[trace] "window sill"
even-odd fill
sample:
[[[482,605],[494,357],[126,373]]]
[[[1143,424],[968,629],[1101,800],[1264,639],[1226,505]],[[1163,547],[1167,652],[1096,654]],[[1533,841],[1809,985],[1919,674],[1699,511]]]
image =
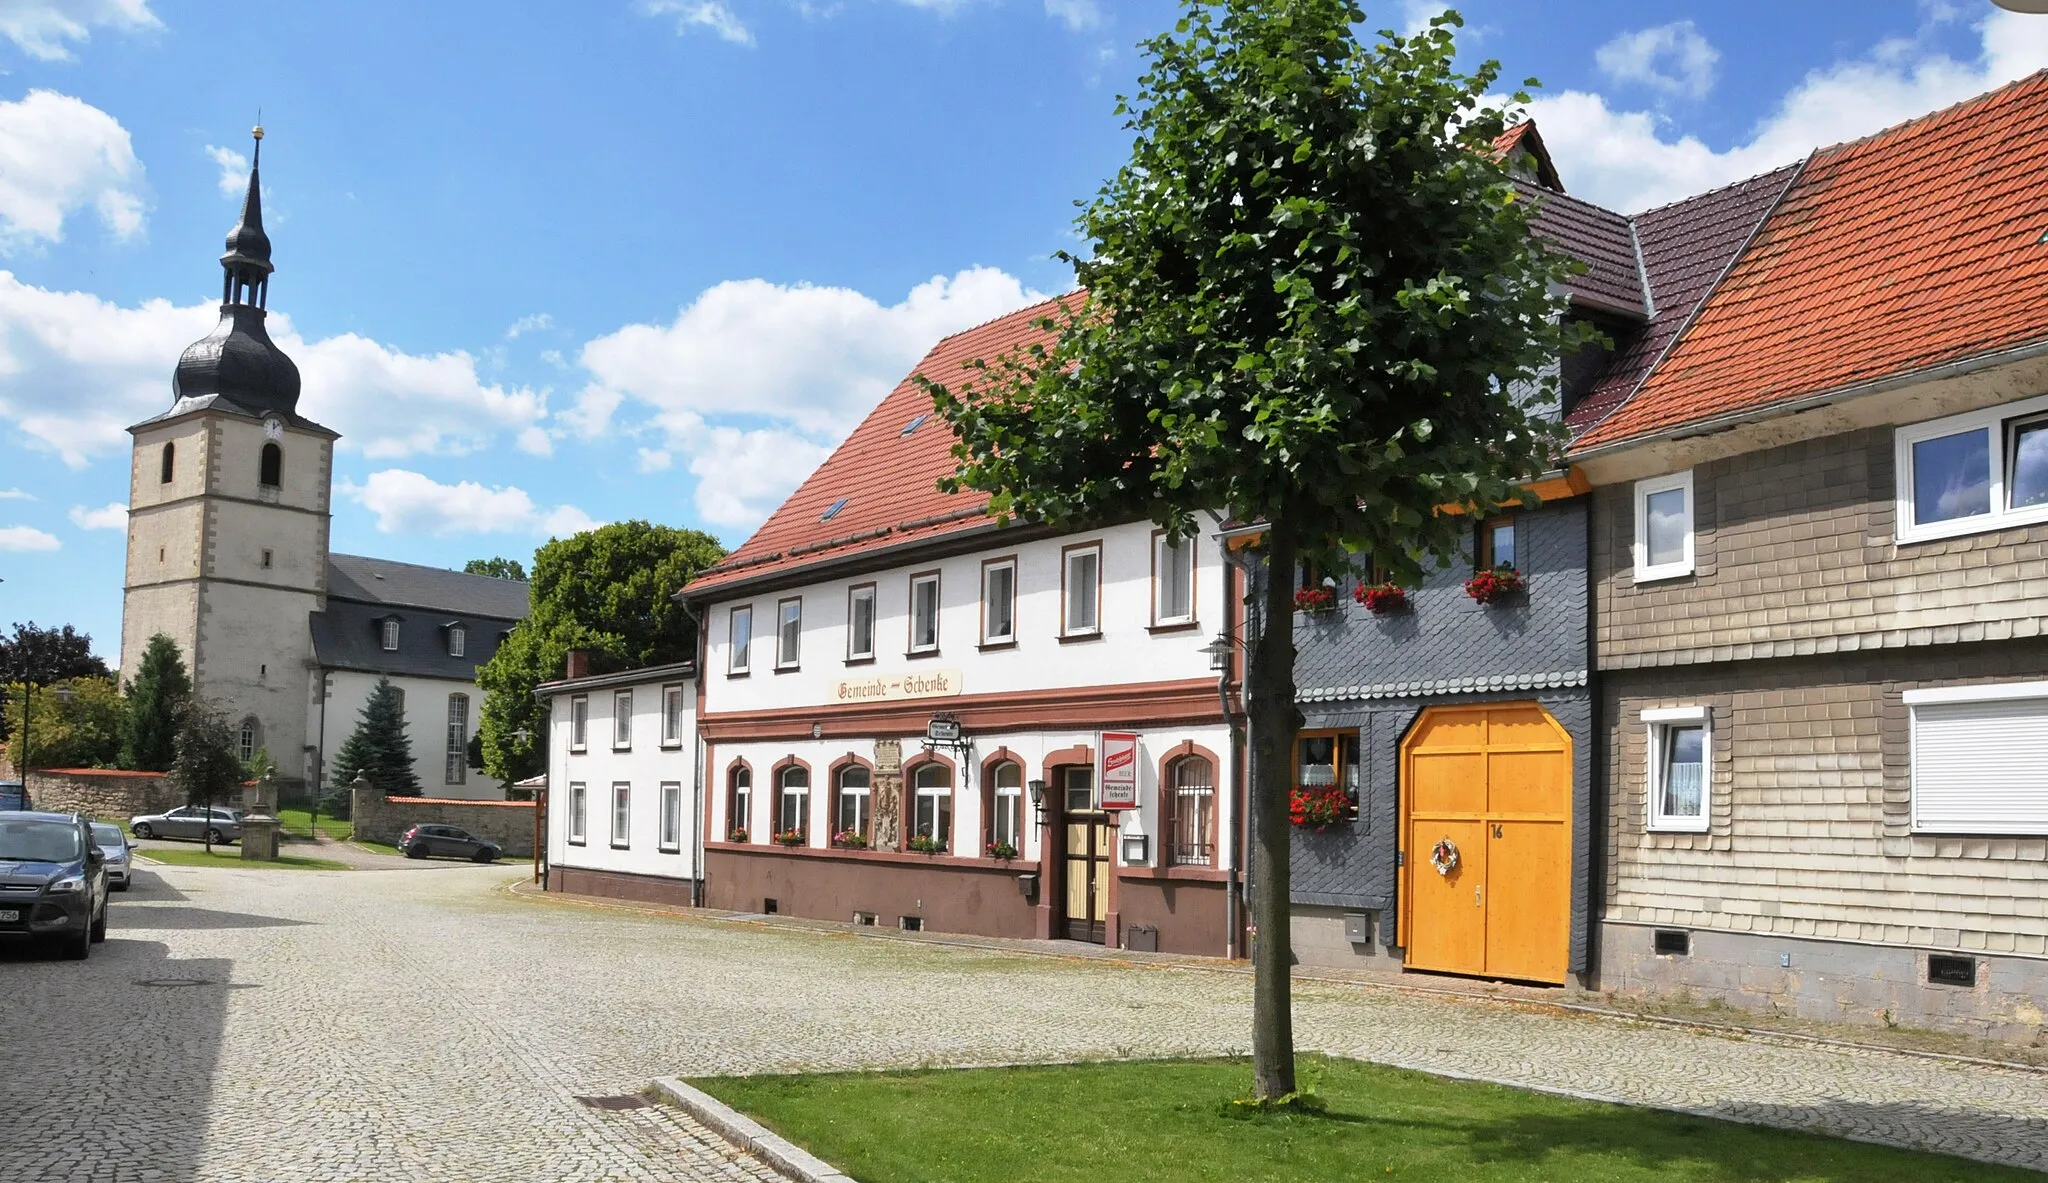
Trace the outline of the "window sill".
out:
[[[980,651],[987,652],[1009,650],[1017,648],[1017,643],[1015,638],[1005,640],[995,641],[984,641],[978,647]]]
[[[573,746],[569,748],[569,754],[576,755],[580,755],[587,754],[588,749],[587,744],[582,746]]]
[[[658,853],[666,855],[678,855],[682,852],[680,846],[663,846],[659,848]]]
[[[907,652],[903,655],[906,660],[917,660],[935,658],[941,656],[941,651],[937,648]]]
[[[630,752],[632,749],[632,744],[628,743],[623,745],[618,744],[614,744],[610,750],[616,753],[625,752]]]
[[[630,850],[630,844],[623,845],[614,843],[610,845],[610,849],[615,850]]]
[[[679,738],[675,740],[664,740],[660,745],[661,750],[680,750],[683,746],[682,742]]]
[[[1646,568],[1638,568],[1634,569],[1633,584],[1639,586],[1649,583],[1663,582],[1693,576],[1695,572],[1695,565],[1687,564],[1681,567],[1673,566]]]
[[[1058,639],[1061,644],[1096,642],[1104,639],[1104,634],[1099,630],[1061,634]]]
[[[1199,621],[1191,620],[1158,623],[1148,626],[1147,631],[1152,634],[1162,634],[1193,631],[1200,629]]]
[[[729,670],[725,676],[729,679],[743,679],[750,676],[750,669],[740,669],[738,670]]]
[[[940,854],[926,854],[914,851],[884,851],[811,846],[786,847],[776,844],[706,841],[706,851],[720,851],[788,858],[909,865],[938,866],[952,869],[1024,873],[1038,873],[1039,862],[1021,856],[1007,860]]]
[[[1705,834],[1710,833],[1710,826],[1705,820],[1696,824],[1659,821],[1646,824],[1645,832],[1651,834],[1678,834],[1682,835]]]
[[[1116,869],[1117,878],[1128,880],[1168,880],[1214,882],[1228,882],[1229,871],[1209,866],[1179,865],[1164,866],[1123,866]]]
[[[872,665],[877,658],[872,654],[857,656],[850,656],[844,660],[844,665],[850,667]]]
[[[587,840],[578,838],[571,837],[566,839],[567,845],[578,847],[583,847],[587,846]]]
[[[794,665],[778,665],[774,667],[772,672],[777,675],[800,672],[801,666],[792,664]]]

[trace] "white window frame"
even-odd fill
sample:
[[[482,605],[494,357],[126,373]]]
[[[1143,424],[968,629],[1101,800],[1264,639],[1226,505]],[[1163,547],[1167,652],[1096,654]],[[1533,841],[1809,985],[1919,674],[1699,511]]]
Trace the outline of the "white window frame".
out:
[[[1072,546],[1062,551],[1061,559],[1061,636],[1076,638],[1100,636],[1102,632],[1103,565],[1103,548],[1100,541]],[[1092,556],[1094,563],[1094,593],[1090,607],[1091,619],[1086,625],[1076,627],[1073,608],[1077,602],[1072,590],[1075,563],[1079,559]]]
[[[1690,575],[1694,573],[1697,526],[1697,506],[1692,469],[1683,472],[1639,481],[1634,486],[1635,525],[1633,550],[1634,582],[1638,584]],[[1651,495],[1681,489],[1685,496],[1686,522],[1682,560],[1654,565],[1649,562],[1649,525],[1648,500]]]
[[[399,649],[400,633],[400,621],[393,619],[385,619],[381,624],[381,647],[384,652],[395,652]]]
[[[803,600],[801,596],[782,599],[777,603],[776,666],[777,671],[795,670],[799,668],[803,617]]]
[[[2040,836],[2042,828],[2030,825],[2012,825],[2002,828],[1993,823],[1962,828],[1936,827],[1923,824],[1920,815],[1921,794],[1919,783],[1919,707],[1934,705],[1987,703],[2048,699],[2048,680],[1931,688],[1904,691],[1902,696],[1909,713],[1909,775],[1911,782],[1911,828],[1913,833],[1943,836],[1971,835]]]
[[[912,575],[909,580],[908,644],[907,655],[919,655],[936,653],[940,650],[942,615],[942,588],[940,571],[930,571]],[[931,640],[923,645],[918,642],[919,623],[918,614],[919,587],[926,585],[931,586]]]
[[[662,853],[679,853],[681,849],[681,811],[682,789],[680,782],[660,782],[660,799],[658,850]]]
[[[685,696],[685,685],[673,682],[662,687],[663,718],[662,747],[667,748],[681,747],[682,738]]]
[[[737,764],[728,771],[726,788],[728,812],[726,831],[728,840],[735,830],[746,830],[749,835],[749,842],[753,840],[753,827],[751,821],[753,794],[753,777],[751,767]]]
[[[575,695],[569,699],[569,750],[573,753],[581,753],[587,751],[588,728],[588,699],[586,695]]]
[[[1153,534],[1152,575],[1152,623],[1156,626],[1192,625],[1196,620],[1196,583],[1198,563],[1193,535],[1175,541],[1163,530]],[[1182,613],[1168,612],[1165,600],[1168,584],[1164,577],[1169,569],[1169,563],[1176,563],[1184,571],[1186,580],[1186,611]]]
[[[1015,760],[1005,760],[991,768],[992,789],[991,794],[992,815],[989,826],[991,843],[1007,843],[1015,847],[1021,856],[1024,849],[1026,828],[1023,807],[1024,780],[1022,763]],[[1007,785],[1002,783],[1004,768],[1015,770],[1016,785]],[[1006,819],[1014,822],[1014,833],[1007,837],[1002,833]]]
[[[581,782],[572,782],[568,785],[569,805],[566,840],[572,845],[584,845],[587,840],[587,786]]]
[[[752,632],[751,623],[752,608],[750,604],[731,608],[728,613],[728,676],[742,676],[750,673]]]
[[[466,627],[459,625],[448,628],[448,656],[459,658],[465,656],[466,644]]]
[[[1992,531],[2048,520],[2048,504],[2015,509],[2009,508],[2011,421],[2035,417],[2048,410],[2048,395],[1903,427],[1895,430],[1895,470],[1896,496],[1895,541],[1902,544]],[[1913,506],[1913,444],[1972,430],[1989,430],[1989,513],[1922,525],[1915,521]]]
[[[864,765],[856,763],[842,766],[833,773],[833,799],[830,826],[833,831],[832,838],[849,829],[856,829],[863,838],[871,837],[873,830],[872,814],[874,773]],[[856,811],[858,823],[856,827],[843,828],[841,812],[845,802],[850,799],[859,801]],[[848,774],[857,770],[868,779],[865,785],[851,786],[846,783]]]
[[[981,570],[981,644],[985,646],[1014,644],[1017,638],[1017,579],[1018,563],[1013,558],[985,562]],[[995,601],[991,592],[992,577],[998,572],[1006,573],[1008,589],[1007,600],[1008,630],[1003,632],[995,632],[991,626],[991,608]]]
[[[878,621],[876,609],[877,588],[874,582],[850,586],[848,590],[847,662],[870,661],[876,656],[876,638]],[[865,647],[859,645],[860,618],[863,605],[865,606],[867,635]]]
[[[611,821],[610,846],[614,849],[630,849],[631,843],[630,829],[631,821],[631,782],[613,782],[611,786]]]
[[[612,717],[614,734],[612,744],[613,751],[631,750],[632,739],[633,689],[614,689]]]
[[[1700,833],[1709,831],[1713,807],[1713,732],[1711,712],[1702,706],[1643,709],[1639,719],[1645,724],[1646,738],[1645,784],[1647,789],[1646,828],[1653,832]],[[1662,810],[1665,736],[1673,725],[1698,726],[1702,729],[1702,768],[1701,807],[1698,817],[1668,816]]]
[[[466,783],[469,712],[469,695],[461,693],[448,695],[446,734],[447,749],[444,764],[444,783],[458,785]]]

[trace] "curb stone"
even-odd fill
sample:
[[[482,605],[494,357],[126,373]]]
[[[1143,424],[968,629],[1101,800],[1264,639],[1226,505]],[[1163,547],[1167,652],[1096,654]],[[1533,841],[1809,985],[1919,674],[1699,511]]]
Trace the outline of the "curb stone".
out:
[[[733,1144],[753,1154],[798,1183],[854,1183],[851,1177],[708,1094],[675,1078],[656,1078],[650,1086],[667,1101],[677,1106]]]

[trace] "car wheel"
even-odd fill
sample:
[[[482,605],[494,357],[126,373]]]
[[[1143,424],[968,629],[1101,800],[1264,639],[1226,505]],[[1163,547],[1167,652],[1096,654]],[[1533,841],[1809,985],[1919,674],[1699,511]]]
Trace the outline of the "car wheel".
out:
[[[81,929],[74,935],[64,938],[63,956],[71,960],[84,960],[90,957],[92,942],[90,926]]]
[[[219,845],[225,844],[225,840],[221,832],[216,828],[208,828],[205,833],[205,840],[209,843]]]
[[[113,891],[128,892],[132,882],[124,880],[110,884]]]
[[[151,827],[145,823],[137,824],[132,827],[132,835],[139,839],[148,839],[153,837],[154,833]]]
[[[91,924],[89,928],[89,942],[94,943],[104,942],[107,935],[108,916],[107,915],[107,904],[103,901],[97,917]]]
[[[490,863],[494,860],[496,856],[494,852],[488,848],[479,848],[472,857],[474,862],[481,863]]]
[[[422,844],[416,844],[406,849],[405,853],[408,858],[417,859],[421,859],[426,857],[427,853],[426,847]]]

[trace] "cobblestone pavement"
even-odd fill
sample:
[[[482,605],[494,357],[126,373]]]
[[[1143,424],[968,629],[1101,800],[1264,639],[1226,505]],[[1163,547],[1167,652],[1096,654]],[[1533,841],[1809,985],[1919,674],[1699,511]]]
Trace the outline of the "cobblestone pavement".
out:
[[[1,948],[0,1181],[765,1180],[775,1176],[670,1108],[593,1109],[577,1098],[635,1095],[655,1076],[1242,1052],[1248,1047],[1249,978],[1209,970],[1016,955],[839,932],[824,934],[509,897],[509,869],[449,864],[432,874],[409,869],[314,872],[155,868],[113,906],[112,938],[82,965]],[[1305,1049],[1936,1149],[2024,1166],[2048,1168],[2048,1076],[1867,1050],[1719,1036],[1499,1004],[1307,982],[1297,988],[1297,1039]]]

